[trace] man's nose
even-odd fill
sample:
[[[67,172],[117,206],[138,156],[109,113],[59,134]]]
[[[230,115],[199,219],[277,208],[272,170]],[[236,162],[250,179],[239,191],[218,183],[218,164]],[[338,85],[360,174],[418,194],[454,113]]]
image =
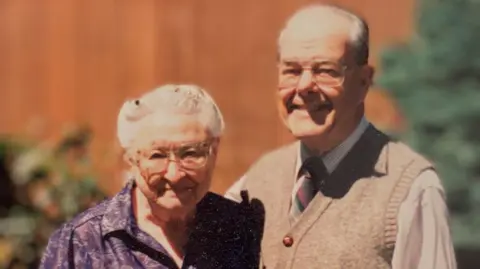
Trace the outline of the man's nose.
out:
[[[308,91],[312,90],[315,85],[315,83],[313,75],[311,70],[304,70],[300,76],[299,81],[297,87],[297,92],[300,93],[304,93]]]

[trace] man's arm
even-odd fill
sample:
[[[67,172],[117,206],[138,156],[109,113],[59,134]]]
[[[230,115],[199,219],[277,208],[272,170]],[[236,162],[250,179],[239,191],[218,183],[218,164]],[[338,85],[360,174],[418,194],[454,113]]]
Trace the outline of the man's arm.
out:
[[[228,199],[232,200],[239,203],[243,201],[242,200],[240,193],[243,189],[245,185],[246,180],[246,176],[244,175],[237,181],[225,192],[224,197]]]
[[[457,268],[449,224],[449,219],[444,190],[437,174],[432,170],[427,170],[419,175],[412,186],[410,192],[400,208],[398,216],[398,231],[392,263],[392,269],[398,269],[408,268],[417,269],[455,269]]]

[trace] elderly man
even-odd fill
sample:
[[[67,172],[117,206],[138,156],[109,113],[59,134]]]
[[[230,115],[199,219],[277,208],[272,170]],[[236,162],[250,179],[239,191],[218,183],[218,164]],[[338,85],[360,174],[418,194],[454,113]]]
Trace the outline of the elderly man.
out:
[[[221,196],[208,192],[224,125],[222,114],[210,96],[201,88],[191,85],[166,85],[147,93],[138,99],[125,102],[118,116],[118,137],[126,152],[126,159],[131,168],[130,172],[133,178],[117,195],[86,211],[61,227],[52,235],[39,268],[193,268],[256,268],[258,264],[251,238],[247,215],[248,206],[240,205]]]
[[[436,269],[456,267],[449,228],[445,196],[441,183],[430,162],[403,144],[392,140],[372,126],[364,117],[364,101],[375,70],[368,64],[369,48],[369,31],[366,22],[358,16],[340,7],[316,4],[299,10],[289,19],[278,40],[278,84],[277,97],[279,113],[285,125],[299,141],[272,151],[261,157],[238,182],[227,191],[226,196],[239,201],[241,192],[247,193],[250,199],[259,199],[264,204],[265,218],[261,259],[265,268],[319,268],[338,269],[355,268]]]

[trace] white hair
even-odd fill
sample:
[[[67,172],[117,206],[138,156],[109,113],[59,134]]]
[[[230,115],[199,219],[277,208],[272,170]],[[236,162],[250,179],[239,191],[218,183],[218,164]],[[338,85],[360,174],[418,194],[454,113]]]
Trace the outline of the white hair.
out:
[[[213,99],[205,90],[195,85],[181,85],[167,84],[144,94],[140,98],[126,101],[121,108],[118,115],[117,126],[117,136],[122,147],[126,149],[130,147],[132,142],[135,138],[142,127],[142,123],[146,118],[150,118],[155,115],[171,115],[171,114],[195,116],[201,124],[203,124],[213,137],[220,137],[223,133],[225,125],[222,113]]]
[[[285,38],[288,32],[295,28],[298,32],[298,26],[303,27],[315,27],[315,25],[311,25],[311,21],[305,23],[304,19],[314,16],[320,17],[327,12],[334,13],[350,20],[352,24],[350,35],[350,46],[354,55],[355,59],[358,64],[365,64],[368,62],[369,52],[369,29],[368,25],[364,19],[358,15],[342,7],[327,4],[315,3],[302,8],[295,12],[287,21],[278,38],[278,47],[280,48],[282,42]]]

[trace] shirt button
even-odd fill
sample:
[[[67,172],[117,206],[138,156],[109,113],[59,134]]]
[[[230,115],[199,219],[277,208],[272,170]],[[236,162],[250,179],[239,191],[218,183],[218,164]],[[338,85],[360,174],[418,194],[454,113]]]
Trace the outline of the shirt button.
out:
[[[283,242],[284,246],[289,247],[291,247],[292,246],[294,242],[293,238],[289,236],[285,236],[283,239]]]

